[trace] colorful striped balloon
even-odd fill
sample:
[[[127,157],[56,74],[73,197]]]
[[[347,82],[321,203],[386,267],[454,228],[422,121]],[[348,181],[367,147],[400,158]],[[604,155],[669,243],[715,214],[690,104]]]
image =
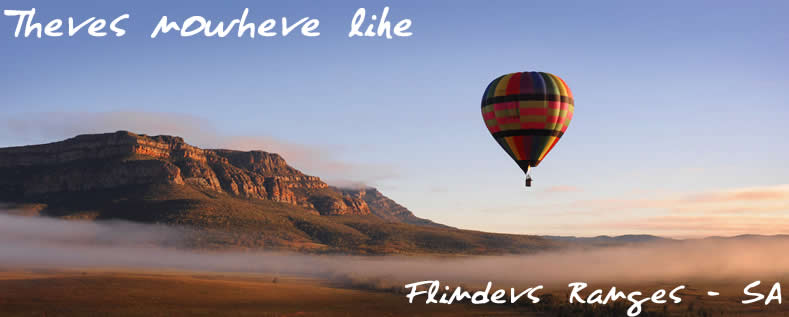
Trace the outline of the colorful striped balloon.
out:
[[[574,103],[571,91],[564,81],[557,76],[542,72],[520,72],[500,76],[489,84],[482,98],[482,115],[487,127],[495,139],[510,156],[514,159],[527,175],[531,167],[536,167],[552,149],[565,132],[573,116]]]

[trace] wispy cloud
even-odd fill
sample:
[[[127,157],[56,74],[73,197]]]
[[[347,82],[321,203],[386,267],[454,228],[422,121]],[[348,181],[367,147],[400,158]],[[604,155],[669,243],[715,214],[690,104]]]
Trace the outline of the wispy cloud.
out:
[[[394,167],[385,165],[348,162],[337,157],[344,151],[353,151],[353,149],[332,145],[299,144],[261,135],[233,135],[222,132],[208,119],[192,115],[180,113],[124,111],[112,112],[65,112],[29,113],[10,116],[0,119],[0,131],[5,137],[6,146],[32,144],[60,140],[81,134],[104,133],[125,130],[137,133],[153,135],[165,134],[183,137],[188,143],[205,148],[221,148],[239,150],[261,150],[280,154],[293,166],[325,179],[330,182],[339,184],[350,183],[374,184],[380,180],[397,176]]]
[[[550,187],[545,189],[545,192],[552,193],[569,193],[580,192],[584,191],[579,187],[566,185],[558,185],[560,186],[556,186]]]
[[[511,207],[512,210],[536,210],[535,216],[549,214],[542,223],[540,230],[568,232],[585,235],[636,233],[646,233],[676,237],[751,234],[780,234],[789,233],[789,184],[724,189],[696,192],[667,194],[640,194],[638,198],[621,197],[606,199],[580,200],[551,204]]]
[[[608,213],[625,212],[641,209],[662,209],[684,214],[691,213],[719,213],[766,212],[774,212],[789,211],[789,184],[731,189],[684,194],[677,194],[654,198],[627,199],[623,198],[577,201],[571,204],[572,209],[582,209],[588,212],[604,212]]]
[[[768,186],[754,187],[704,193],[688,196],[683,199],[684,202],[691,203],[727,202],[738,201],[785,201],[789,200],[789,184],[783,184],[785,185]]]

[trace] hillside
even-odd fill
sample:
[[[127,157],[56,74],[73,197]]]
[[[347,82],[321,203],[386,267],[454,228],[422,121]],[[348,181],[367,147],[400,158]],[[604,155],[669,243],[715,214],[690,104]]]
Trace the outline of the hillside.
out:
[[[676,240],[650,235],[629,235],[611,236],[601,235],[603,236],[589,237],[561,236],[543,236],[544,238],[552,240],[564,242],[570,245],[595,246],[617,246],[631,244],[658,243],[663,242],[670,242]]]
[[[447,226],[433,222],[427,219],[420,218],[416,216],[409,210],[381,193],[376,188],[349,189],[332,187],[332,189],[349,196],[358,198],[364,201],[372,214],[386,221],[399,222],[420,225],[443,227]]]
[[[346,189],[331,187],[317,177],[304,174],[286,163],[278,154],[257,151],[205,150],[187,144],[182,138],[169,136],[147,136],[122,131],[108,134],[83,135],[56,143],[0,149],[0,202],[5,202],[29,215],[39,215],[69,219],[102,220],[119,219],[145,223],[160,223],[181,226],[188,238],[181,242],[185,247],[216,249],[239,248],[289,250],[367,254],[419,253],[474,254],[526,253],[557,247],[556,242],[533,236],[495,234],[450,228],[418,217],[374,188]]]

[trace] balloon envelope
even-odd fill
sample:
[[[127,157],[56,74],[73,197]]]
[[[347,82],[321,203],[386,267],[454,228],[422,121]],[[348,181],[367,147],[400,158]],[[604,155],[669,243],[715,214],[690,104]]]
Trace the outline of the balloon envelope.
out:
[[[541,72],[521,72],[502,75],[489,84],[482,97],[482,115],[485,123],[494,138],[526,174],[531,167],[536,167],[553,148],[565,132],[573,116],[574,102],[570,89],[562,79],[552,74]]]

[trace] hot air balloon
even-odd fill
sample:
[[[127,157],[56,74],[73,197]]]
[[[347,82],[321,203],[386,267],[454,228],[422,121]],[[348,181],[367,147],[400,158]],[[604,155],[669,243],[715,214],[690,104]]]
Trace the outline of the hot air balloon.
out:
[[[501,76],[492,81],[484,92],[481,103],[483,119],[489,131],[498,143],[526,174],[526,186],[531,187],[531,169],[537,166],[553,148],[565,132],[573,116],[574,102],[570,89],[562,79],[552,74],[541,72],[518,72]]]

